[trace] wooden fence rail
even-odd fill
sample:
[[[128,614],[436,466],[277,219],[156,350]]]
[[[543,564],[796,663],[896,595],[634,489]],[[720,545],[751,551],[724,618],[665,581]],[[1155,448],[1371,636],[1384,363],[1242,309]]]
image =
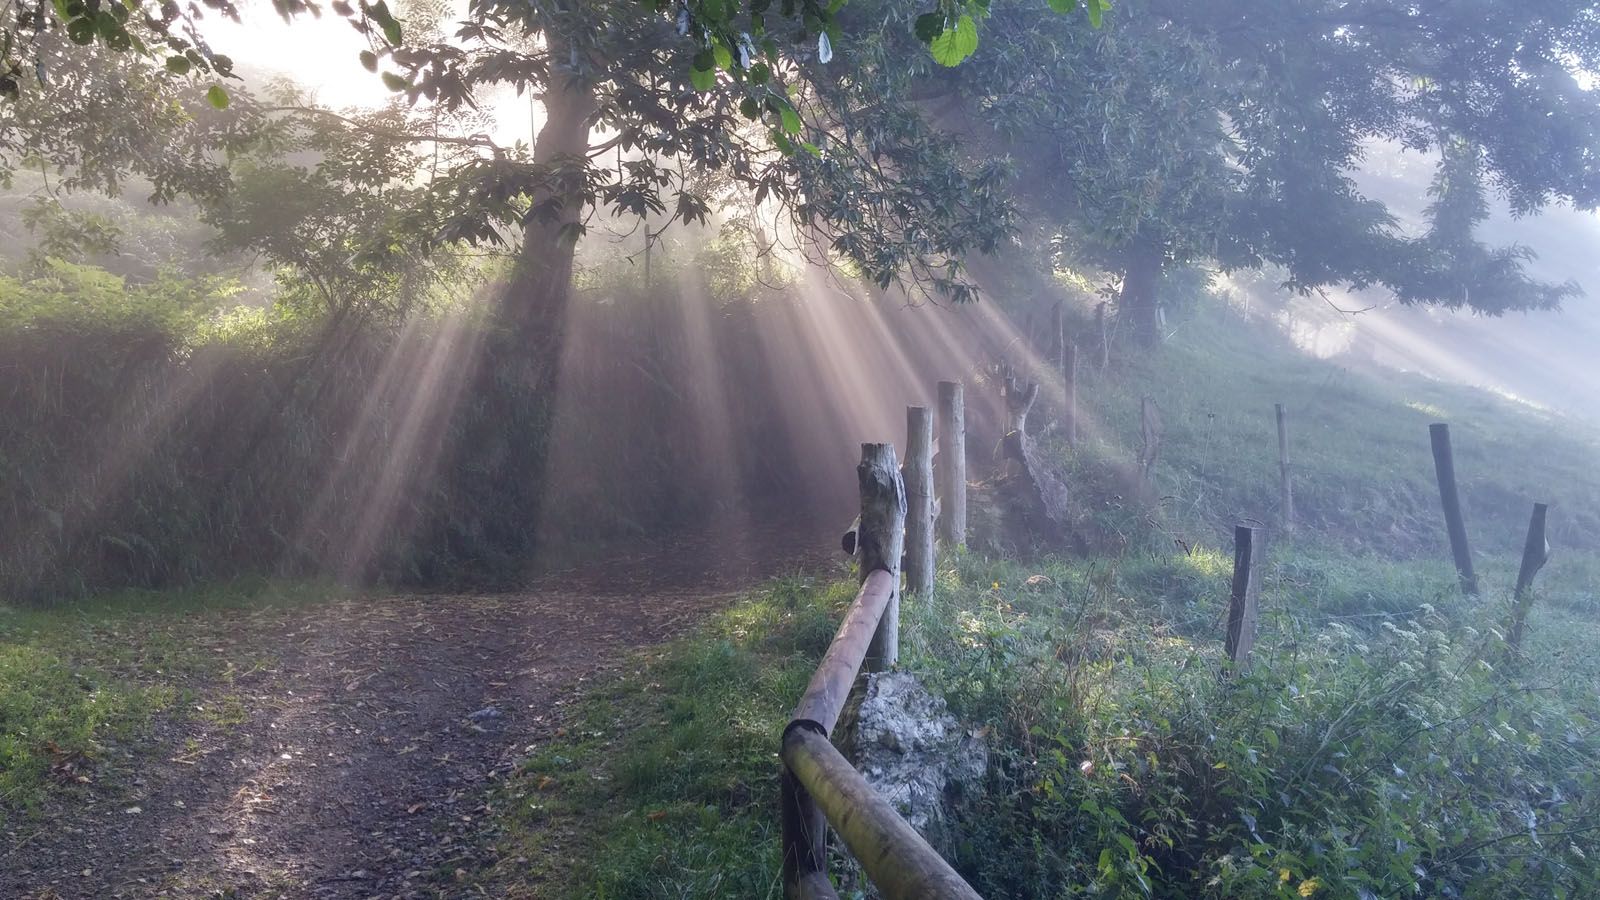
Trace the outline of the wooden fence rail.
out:
[[[861,587],[781,736],[781,771],[782,877],[785,897],[795,900],[838,898],[827,874],[828,830],[835,830],[882,895],[889,900],[979,900],[979,895],[865,780],[829,740],[862,666],[881,670],[893,664],[898,645],[900,563],[907,513],[906,489],[891,444],[864,444],[858,472],[862,507],[854,542],[860,559]]]

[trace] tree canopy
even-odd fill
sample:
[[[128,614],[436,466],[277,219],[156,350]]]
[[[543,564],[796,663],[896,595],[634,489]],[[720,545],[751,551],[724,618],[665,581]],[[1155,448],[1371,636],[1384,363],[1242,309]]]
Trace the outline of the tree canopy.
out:
[[[1031,218],[1053,223],[1069,256],[1121,275],[1123,309],[1147,340],[1154,333],[1157,276],[1168,265],[1203,259],[1227,269],[1280,265],[1293,289],[1381,285],[1402,302],[1440,304],[1488,313],[1553,307],[1576,289],[1528,277],[1529,247],[1486,247],[1474,234],[1496,196],[1521,215],[1558,201],[1591,210],[1600,200],[1594,157],[1600,106],[1583,79],[1600,68],[1600,23],[1585,3],[1543,0],[1508,18],[1485,0],[1469,8],[1380,2],[1242,2],[1217,10],[1158,0],[1082,5],[1095,27],[1031,4],[877,2],[512,4],[479,0],[460,24],[406,29],[384,3],[331,6],[370,40],[361,60],[424,116],[342,117],[189,84],[197,71],[226,78],[233,63],[196,39],[193,8],[140,17],[84,5],[14,7],[4,46],[11,79],[31,52],[39,78],[1,107],[0,160],[28,155],[56,162],[69,185],[113,190],[123,170],[149,177],[159,195],[223,196],[230,178],[263,178],[260,163],[219,165],[216,148],[242,159],[249,141],[322,141],[323,168],[308,175],[330,190],[371,194],[394,208],[396,167],[432,160],[362,260],[414,260],[438,246],[522,243],[525,260],[571,245],[600,216],[698,222],[735,194],[785,210],[800,233],[880,285],[913,284],[962,301],[975,296],[963,259],[995,249],[1015,232],[1020,204]],[[1408,229],[1384,203],[1361,192],[1356,177],[1369,152],[1387,145],[1432,155],[1438,164],[1424,230]],[[461,126],[487,90],[505,85],[543,101],[548,118],[533,145],[502,146]],[[337,163],[325,152],[342,129],[368,168]],[[545,250],[529,250],[529,224],[549,225]],[[285,18],[320,12],[313,4],[278,2]],[[159,67],[112,58],[170,55]],[[208,9],[226,17],[238,11],[219,0]],[[110,67],[126,77],[96,79]]]
[[[1440,304],[1487,313],[1553,307],[1576,288],[1539,282],[1523,273],[1528,248],[1483,246],[1473,235],[1495,193],[1519,215],[1555,202],[1594,209],[1600,97],[1582,81],[1600,65],[1595,13],[1587,3],[1541,2],[1508,17],[1494,4],[1459,5],[1321,2],[1239,3],[1222,9],[1156,0],[1128,0],[1100,32],[1034,16],[1024,7],[997,7],[988,21],[986,50],[944,79],[943,121],[989,148],[1013,155],[1027,176],[1018,197],[1033,217],[1054,222],[1066,246],[1082,260],[1123,274],[1123,301],[1147,338],[1154,327],[1151,269],[1186,260],[1211,260],[1225,269],[1280,265],[1299,291],[1335,284],[1387,287],[1401,302]],[[1432,155],[1439,166],[1425,232],[1408,231],[1385,204],[1359,190],[1357,175],[1371,152],[1389,146]]]

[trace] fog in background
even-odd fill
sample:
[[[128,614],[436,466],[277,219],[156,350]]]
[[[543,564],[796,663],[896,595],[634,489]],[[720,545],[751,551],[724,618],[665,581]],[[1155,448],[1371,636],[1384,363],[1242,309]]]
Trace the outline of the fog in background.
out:
[[[1532,248],[1538,256],[1527,265],[1531,275],[1554,282],[1575,281],[1584,291],[1555,312],[1514,312],[1498,317],[1432,307],[1404,307],[1387,290],[1329,291],[1293,303],[1285,320],[1301,346],[1314,353],[1358,365],[1375,364],[1487,389],[1543,408],[1600,423],[1600,391],[1595,390],[1596,354],[1600,352],[1600,216],[1555,205],[1537,215],[1517,218],[1499,198],[1492,198],[1492,215],[1478,233],[1490,245],[1520,244]],[[1420,234],[1434,162],[1430,156],[1376,147],[1359,179],[1364,192],[1387,202],[1409,231]],[[1248,285],[1251,293],[1276,292],[1275,280],[1266,277]]]

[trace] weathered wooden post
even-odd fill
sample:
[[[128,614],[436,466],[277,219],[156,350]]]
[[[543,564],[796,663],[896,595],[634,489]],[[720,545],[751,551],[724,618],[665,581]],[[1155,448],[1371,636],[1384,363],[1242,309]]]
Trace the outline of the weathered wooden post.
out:
[[[1448,425],[1443,423],[1430,424],[1430,435],[1439,489],[1454,561],[1463,593],[1470,596],[1477,595],[1479,590],[1471,556],[1453,465],[1453,456]]]
[[[893,444],[864,443],[858,468],[861,508],[857,547],[860,573],[863,582],[875,569],[889,572],[894,591],[883,613],[867,654],[867,667],[875,672],[891,668],[897,662],[901,560],[904,548],[907,499]]]
[[[1000,381],[1002,398],[1006,409],[1007,422],[1002,444],[1004,458],[1026,463],[1028,442],[1027,420],[1039,395],[1040,387],[1038,383],[1019,379],[1011,366],[1007,364],[1000,367]]]
[[[1546,534],[1546,517],[1548,505],[1543,503],[1535,503],[1533,508],[1514,594],[1514,607],[1512,621],[1508,636],[1508,642],[1513,649],[1519,648],[1524,632],[1527,614],[1532,602],[1531,588],[1535,575],[1549,559],[1549,546]]]
[[[1281,403],[1276,403],[1275,408],[1278,442],[1282,525],[1286,534],[1292,534],[1295,528],[1295,517],[1290,469],[1290,463],[1285,409]]]
[[[1141,477],[1149,486],[1159,454],[1161,434],[1161,424],[1153,400],[1146,395],[1140,399],[1141,446],[1138,459]]]
[[[831,894],[832,887],[827,875],[828,825],[825,814],[795,776],[789,766],[783,765],[780,780],[780,822],[783,858],[781,864],[782,881],[786,900],[807,900],[831,895],[817,891],[824,885]]]
[[[1075,342],[1064,343],[1061,364],[1064,386],[1064,403],[1063,426],[1065,439],[1069,447],[1076,447],[1078,442],[1078,416],[1077,397],[1078,349]]]
[[[1249,657],[1255,639],[1257,623],[1259,584],[1257,570],[1257,545],[1255,529],[1247,526],[1235,526],[1235,557],[1228,616],[1225,649],[1235,671],[1244,671],[1248,666]]]
[[[903,476],[907,507],[905,526],[905,542],[906,591],[910,594],[924,599],[932,596],[935,580],[933,454],[933,417],[927,407],[909,406],[907,410],[907,429],[906,460]]]
[[[942,381],[938,383],[939,457],[940,537],[950,546],[964,545],[967,520],[964,409],[964,390],[961,382]]]

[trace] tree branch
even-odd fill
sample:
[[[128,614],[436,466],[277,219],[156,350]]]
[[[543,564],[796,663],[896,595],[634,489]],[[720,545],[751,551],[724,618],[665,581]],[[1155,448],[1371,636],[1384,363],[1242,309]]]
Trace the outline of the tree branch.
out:
[[[286,113],[317,117],[333,120],[353,129],[397,141],[408,143],[428,143],[489,149],[498,157],[505,156],[505,150],[488,136],[481,133],[469,136],[447,136],[436,134],[420,134],[373,126],[323,108],[291,105],[260,107],[262,113]]]

